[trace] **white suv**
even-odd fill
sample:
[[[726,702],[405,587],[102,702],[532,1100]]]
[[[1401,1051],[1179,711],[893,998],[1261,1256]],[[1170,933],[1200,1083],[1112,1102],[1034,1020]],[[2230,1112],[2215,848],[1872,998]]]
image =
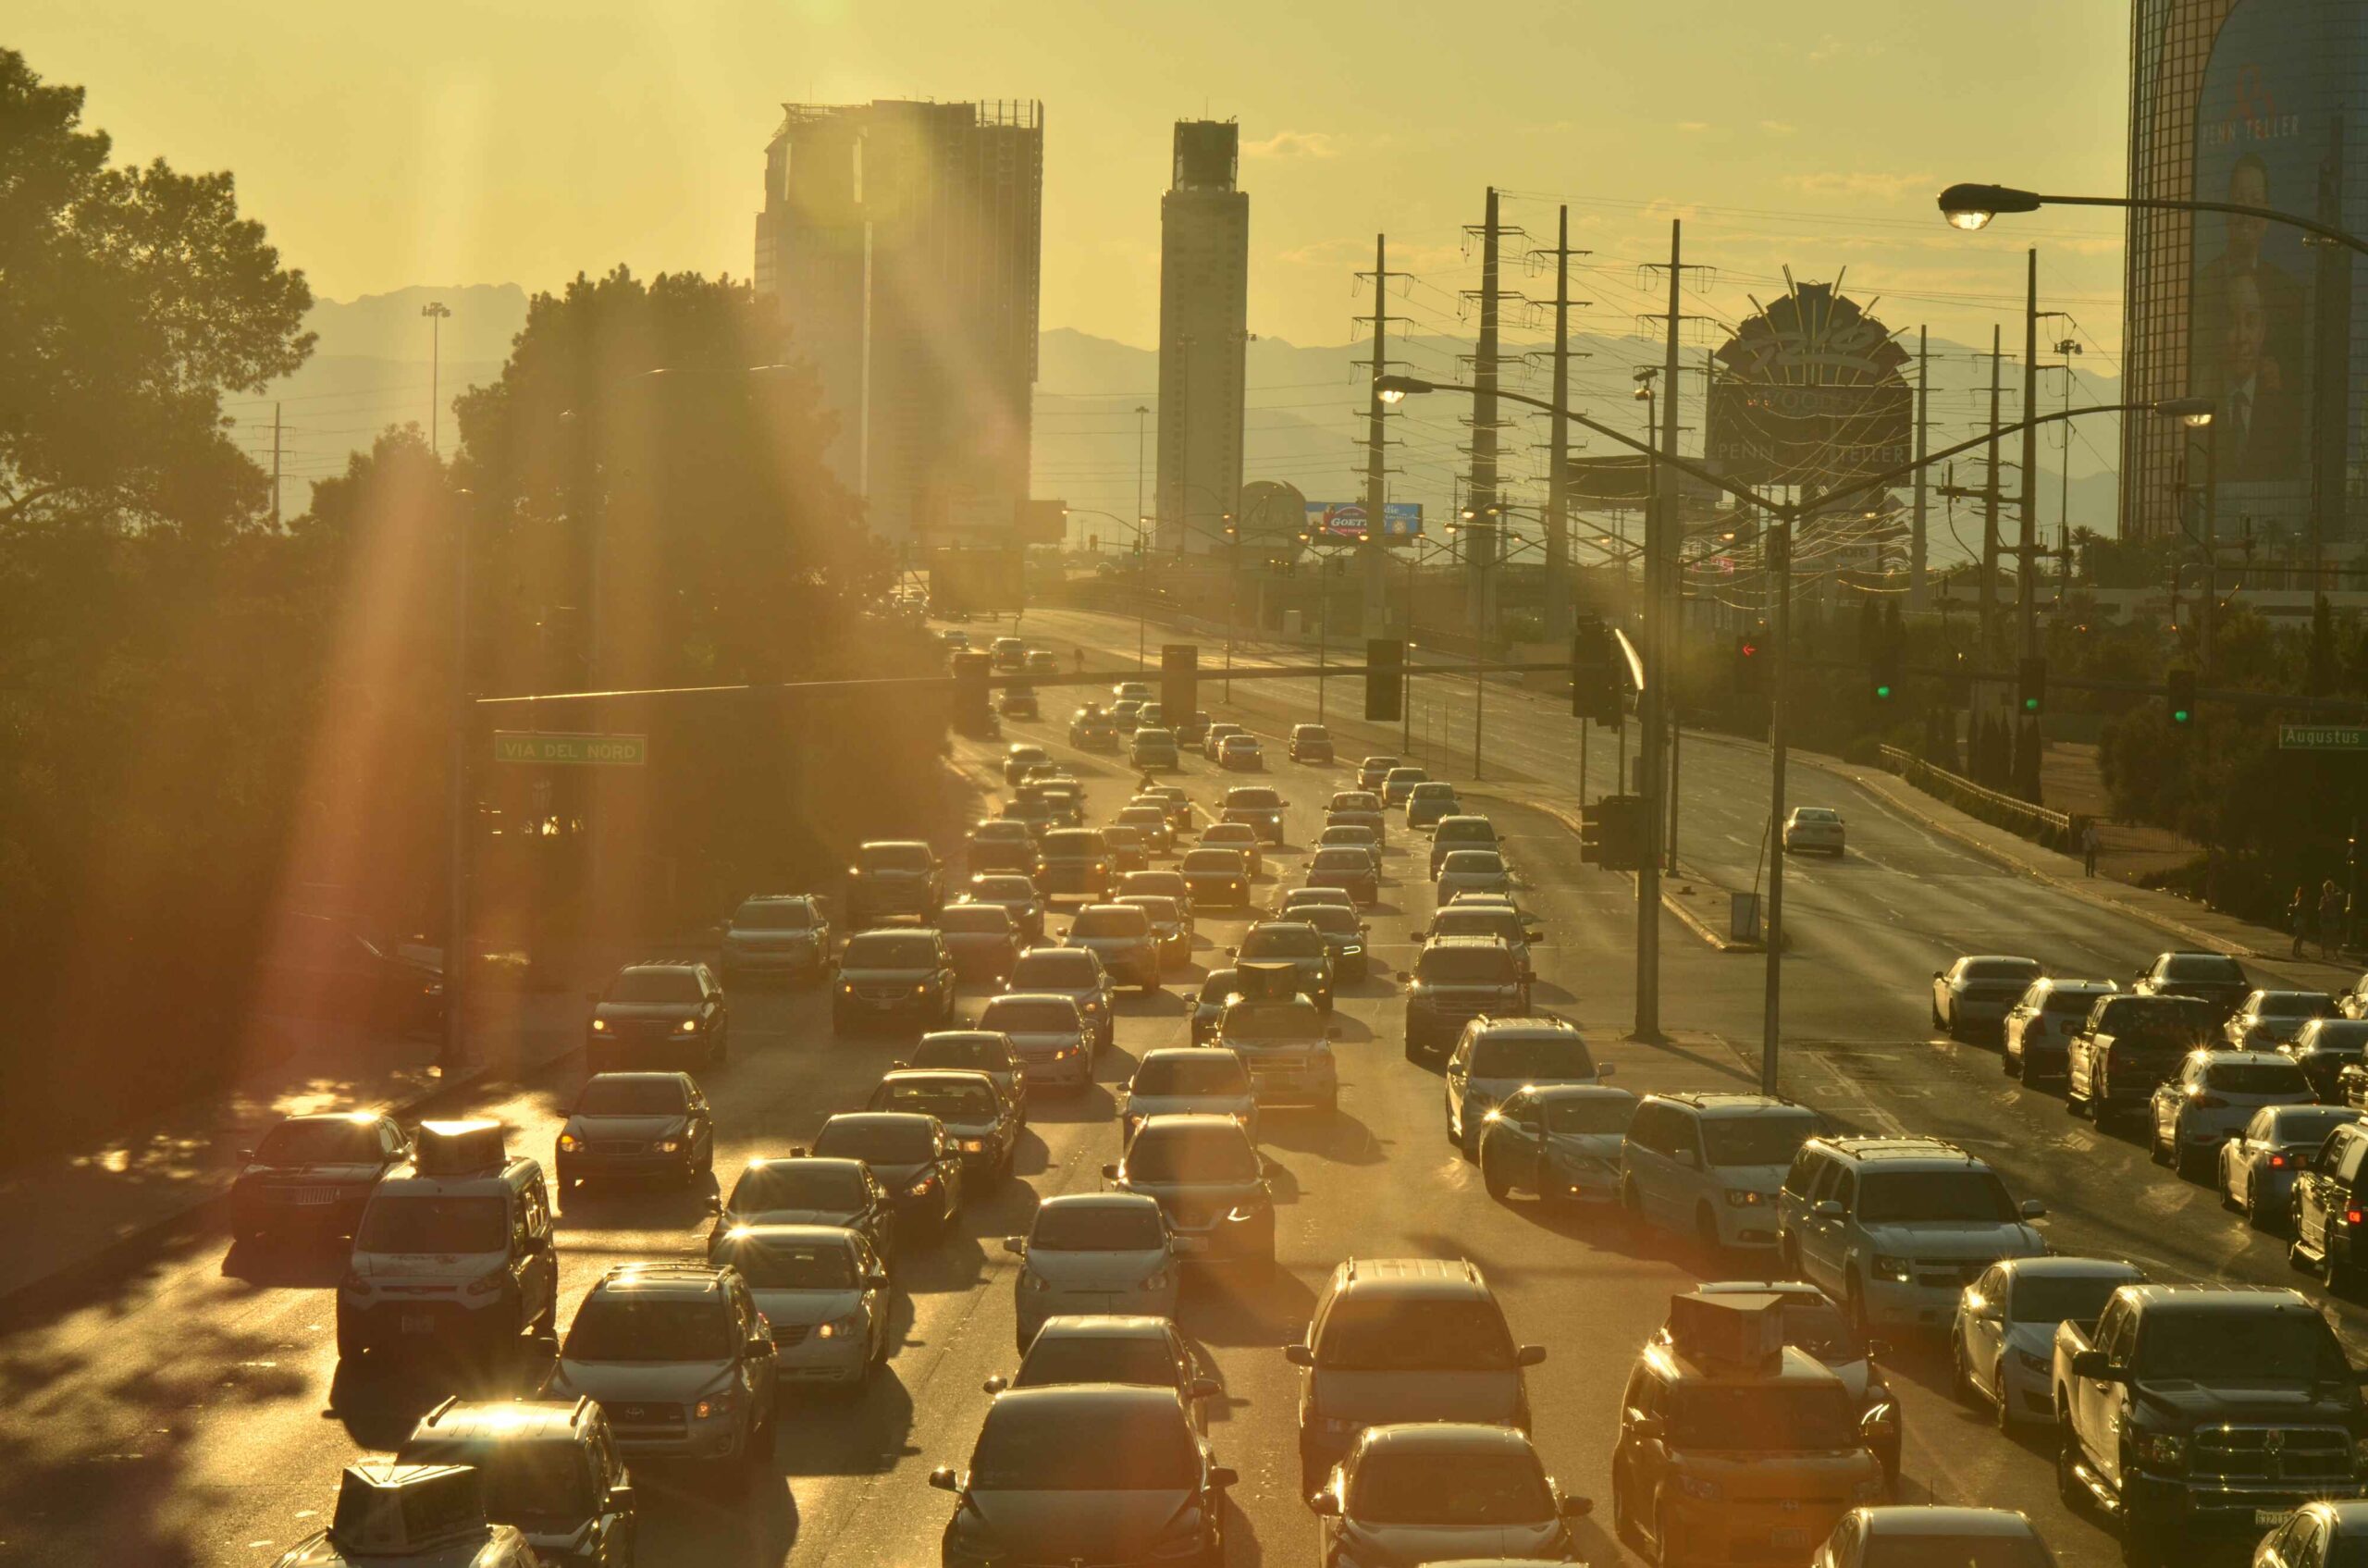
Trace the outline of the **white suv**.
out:
[[[2046,1213],[2036,1200],[2016,1204],[1995,1172],[1984,1162],[1954,1144],[1930,1138],[1819,1137],[1804,1144],[1785,1179],[1780,1201],[1781,1253],[1787,1270],[1819,1285],[1842,1304],[1862,1333],[1880,1327],[1938,1327],[1952,1322],[1962,1290],[2000,1259],[2044,1254],[2045,1240],[2029,1222]]]
[[[1775,1193],[1799,1146],[1820,1129],[1816,1112],[1782,1099],[1742,1093],[1689,1093],[1647,1096],[1639,1105],[1623,1146],[1621,1203],[1630,1217],[1696,1238],[1705,1247],[1768,1248],[1776,1244]]]

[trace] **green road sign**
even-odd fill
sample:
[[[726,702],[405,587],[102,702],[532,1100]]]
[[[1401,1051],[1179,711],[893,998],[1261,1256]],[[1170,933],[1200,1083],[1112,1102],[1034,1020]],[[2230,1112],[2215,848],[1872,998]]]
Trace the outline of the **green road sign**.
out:
[[[643,766],[648,758],[648,737],[644,735],[615,735],[498,731],[494,733],[495,759],[500,762],[555,765]]]
[[[2368,751],[2368,726],[2280,724],[2277,743],[2280,749],[2349,751]]]

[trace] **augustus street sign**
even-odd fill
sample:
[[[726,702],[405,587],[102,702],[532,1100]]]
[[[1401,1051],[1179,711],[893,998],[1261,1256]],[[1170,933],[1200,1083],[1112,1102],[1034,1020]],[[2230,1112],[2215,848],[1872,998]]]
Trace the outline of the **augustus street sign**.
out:
[[[2368,751],[2368,726],[2280,724],[2277,743],[2280,749],[2335,751]]]
[[[496,731],[493,737],[497,762],[555,765],[643,766],[647,761],[648,735]]]

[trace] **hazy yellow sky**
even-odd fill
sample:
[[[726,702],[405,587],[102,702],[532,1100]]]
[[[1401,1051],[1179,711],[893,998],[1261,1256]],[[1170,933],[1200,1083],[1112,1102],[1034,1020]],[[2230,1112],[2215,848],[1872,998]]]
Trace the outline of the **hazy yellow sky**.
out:
[[[89,88],[88,121],[114,133],[121,155],[236,172],[245,204],[324,295],[344,298],[413,283],[512,282],[548,288],[582,268],[749,270],[763,147],[785,100],[1040,98],[1047,109],[1042,320],[1142,344],[1156,338],[1158,217],[1172,119],[1202,115],[1240,119],[1252,203],[1252,327],[1304,344],[1349,337],[1350,279],[1380,229],[1426,282],[1409,300],[1449,325],[1468,267],[1459,236],[1490,182],[1524,194],[1507,214],[1549,238],[1555,196],[1573,202],[1574,242],[1596,250],[1593,325],[1623,329],[1638,303],[1634,261],[1665,249],[1668,211],[1686,211],[1692,257],[1720,268],[1704,308],[1731,313],[1788,263],[1804,278],[1850,277],[1897,302],[1882,314],[1971,338],[2020,297],[2022,244],[2041,244],[2044,287],[2105,350],[2118,338],[2119,223],[2108,216],[2048,215],[1968,240],[1940,225],[1930,197],[1947,179],[1991,179],[2068,191],[2115,191],[2124,176],[2127,0],[1628,0],[1494,7],[1314,0],[1142,5],[1056,0],[439,0],[293,6],[256,0],[35,0],[14,10],[9,38],[46,78]]]

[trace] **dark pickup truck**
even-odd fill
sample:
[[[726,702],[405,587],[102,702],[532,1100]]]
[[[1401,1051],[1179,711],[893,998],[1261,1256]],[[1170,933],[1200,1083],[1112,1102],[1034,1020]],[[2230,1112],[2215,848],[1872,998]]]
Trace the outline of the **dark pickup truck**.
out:
[[[2149,1111],[2155,1088],[2174,1076],[2189,1052],[2214,1044],[2222,1017],[2215,1004],[2202,999],[2166,994],[2103,995],[2093,1005],[2086,1023],[2067,1044],[2066,1106],[2072,1115],[2088,1114],[2102,1127],[2116,1118],[2135,1117]]]
[[[2368,1495],[2360,1448],[2368,1436],[2358,1383],[2329,1325],[2307,1299],[2291,1290],[2145,1284],[2121,1287],[2093,1324],[2066,1320],[2059,1325],[2054,1348],[2053,1382],[2058,1430],[2057,1486],[2067,1507],[2095,1506],[2116,1521],[2128,1563],[2147,1568],[2192,1551],[2199,1535],[2224,1532],[2251,1539],[2306,1501]]]

